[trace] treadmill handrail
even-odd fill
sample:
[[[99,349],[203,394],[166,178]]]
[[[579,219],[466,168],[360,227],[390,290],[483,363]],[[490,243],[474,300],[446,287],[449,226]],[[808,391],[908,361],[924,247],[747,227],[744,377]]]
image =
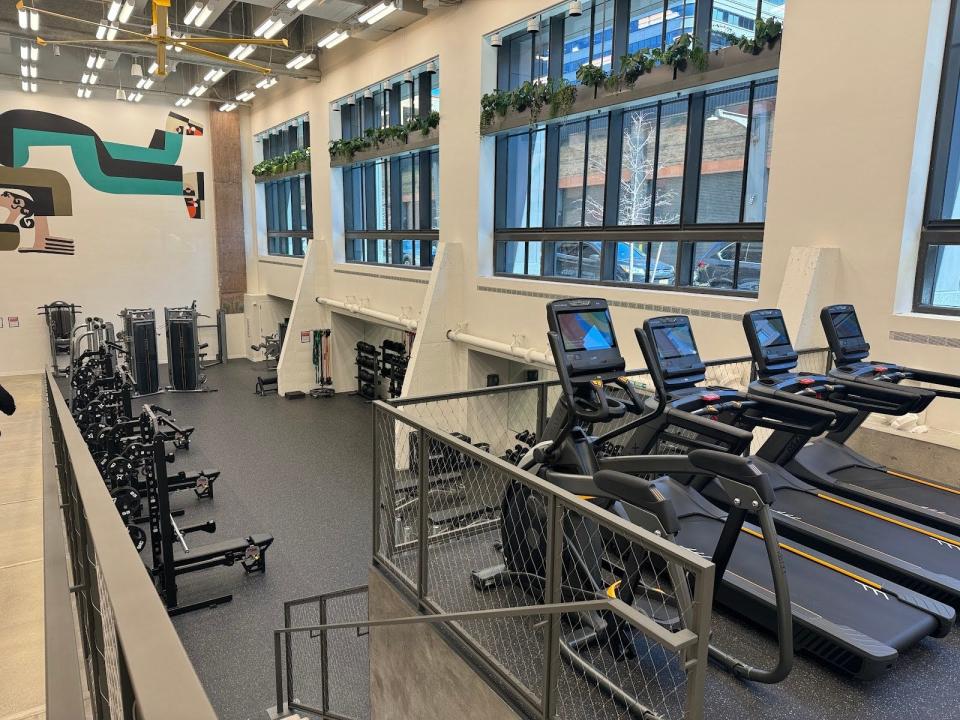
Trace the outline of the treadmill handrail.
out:
[[[930,390],[897,385],[890,382],[864,378],[855,378],[838,369],[833,369],[830,374],[830,378],[835,378],[840,387],[836,389],[853,391],[853,395],[862,397],[866,400],[887,403],[890,409],[879,409],[871,410],[869,404],[864,404],[862,409],[872,412],[891,415],[903,415],[910,412],[918,411],[917,405],[922,404],[926,406],[931,401]]]
[[[806,406],[812,409],[821,409],[833,414],[834,418],[831,424],[826,427],[825,432],[839,432],[845,429],[858,418],[859,411],[853,407],[808,395],[803,395],[784,390],[774,390],[772,398],[791,403]],[[756,381],[748,387],[747,395],[752,399],[765,398],[771,398],[767,393],[772,389]]]

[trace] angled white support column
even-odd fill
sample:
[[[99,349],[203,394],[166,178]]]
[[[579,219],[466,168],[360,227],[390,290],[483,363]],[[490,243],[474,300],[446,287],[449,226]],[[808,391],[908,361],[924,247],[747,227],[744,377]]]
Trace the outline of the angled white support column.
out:
[[[836,285],[838,268],[840,261],[840,249],[833,247],[811,247],[802,246],[791,248],[777,302],[777,307],[782,310],[787,327],[796,348],[826,347],[826,341],[819,319],[820,309],[826,305],[844,301]]]

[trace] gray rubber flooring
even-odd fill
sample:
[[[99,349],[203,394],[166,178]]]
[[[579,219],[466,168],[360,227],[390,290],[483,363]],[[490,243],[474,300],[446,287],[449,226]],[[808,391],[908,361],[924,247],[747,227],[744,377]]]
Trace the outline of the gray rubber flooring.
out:
[[[185,522],[214,518],[218,525],[217,537],[191,536],[195,544],[257,532],[271,532],[276,540],[269,552],[267,574],[246,577],[240,568],[224,568],[181,577],[180,586],[184,603],[233,591],[233,603],[176,617],[175,624],[220,718],[266,718],[265,708],[274,704],[272,630],[282,625],[282,602],[365,583],[370,554],[372,417],[370,406],[346,394],[330,400],[261,398],[252,393],[259,367],[242,360],[208,370],[209,385],[219,388],[219,393],[159,396],[154,402],[172,408],[180,421],[198,426],[190,451],[180,453],[173,469],[222,468],[214,501],[198,500],[187,492],[173,495],[172,506],[186,510]],[[941,640],[929,639],[903,657],[890,674],[870,683],[852,681],[799,656],[790,678],[774,687],[741,683],[712,666],[707,680],[707,719],[762,718],[766,720],[960,718],[960,630]],[[716,615],[713,641],[756,664],[767,665],[774,652],[769,637],[739,619]],[[585,684],[583,693],[596,692]]]
[[[189,491],[172,494],[171,508],[184,510],[183,525],[214,519],[218,525],[216,535],[192,534],[187,539],[192,546],[266,531],[276,539],[267,553],[267,573],[247,576],[238,565],[179,576],[180,603],[188,603],[233,592],[231,603],[174,617],[174,623],[219,716],[224,719],[267,718],[265,708],[275,705],[273,643],[272,630],[283,626],[283,602],[366,583],[371,551],[370,533],[372,420],[371,407],[354,397],[292,400],[254,394],[256,375],[265,373],[261,366],[241,360],[208,369],[208,386],[220,389],[216,393],[159,395],[149,401],[171,409],[181,423],[197,426],[189,451],[179,451],[173,470],[217,467],[222,471],[213,499],[199,500]]]

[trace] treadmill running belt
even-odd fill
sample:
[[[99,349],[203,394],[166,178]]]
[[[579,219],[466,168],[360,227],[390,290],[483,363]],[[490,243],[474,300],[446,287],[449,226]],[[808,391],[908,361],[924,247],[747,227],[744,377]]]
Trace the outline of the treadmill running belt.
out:
[[[944,575],[951,578],[960,577],[960,549],[942,541],[896,524],[801,491],[779,487],[774,507],[776,511],[799,519],[818,528],[831,532],[892,556],[914,564],[930,572]],[[910,520],[898,520],[908,525],[920,525]],[[852,501],[840,500],[852,505]]]
[[[782,555],[787,573],[792,603],[837,624],[854,629],[898,650],[905,649],[936,630],[936,621],[931,615],[901,601],[892,595],[879,592],[851,578],[791,552],[783,551]],[[724,579],[733,574],[765,589],[772,589],[772,579],[763,541],[743,531],[738,539]],[[722,523],[703,516],[688,516],[681,519],[681,530],[676,540],[679,544],[710,556],[720,535]],[[809,553],[813,552],[795,543],[781,540],[782,545],[796,548]],[[731,610],[738,612],[736,605],[727,603]],[[752,526],[744,528],[759,531]]]
[[[833,475],[837,480],[925,507],[944,512],[955,517],[960,517],[960,489],[952,489],[942,490],[920,482],[916,482],[884,471],[862,466],[853,466],[835,471]]]

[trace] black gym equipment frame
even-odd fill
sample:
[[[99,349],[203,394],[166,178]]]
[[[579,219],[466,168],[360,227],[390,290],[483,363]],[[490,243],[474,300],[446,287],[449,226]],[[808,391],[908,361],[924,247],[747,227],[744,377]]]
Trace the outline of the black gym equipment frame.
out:
[[[152,564],[151,574],[170,615],[175,615],[232,601],[232,593],[187,604],[180,604],[176,576],[219,566],[231,566],[239,562],[246,573],[266,572],[266,551],[273,542],[273,535],[257,534],[191,548],[186,544],[185,535],[192,532],[215,532],[216,526],[212,521],[183,528],[178,527],[170,512],[168,480],[166,466],[168,459],[163,438],[158,429],[158,417],[150,406],[144,406],[144,413],[154,426],[154,438],[151,442],[152,460],[144,466],[150,522],[150,549]],[[184,550],[178,554],[174,548],[175,539]]]
[[[635,331],[639,342],[650,346],[649,368],[659,396],[665,397],[670,409],[662,423],[639,427],[628,446],[640,452],[655,448],[713,448],[738,456],[749,451],[752,428],[774,428],[773,437],[750,460],[768,476],[774,493],[773,516],[778,533],[791,541],[781,543],[793,598],[796,646],[841,671],[862,679],[874,678],[892,667],[901,653],[928,636],[945,637],[954,623],[955,610],[937,597],[928,597],[921,588],[956,601],[957,583],[820,528],[801,518],[794,498],[808,499],[807,487],[765,455],[819,434],[837,419],[833,413],[780,400],[755,398],[730,388],[698,387],[706,373],[685,315],[650,319]],[[731,557],[731,566],[746,588],[731,584],[718,600],[735,612],[768,626],[755,584],[760,564],[745,551],[756,542],[740,545]],[[741,510],[713,477],[692,475],[673,478],[699,490],[706,498],[735,512]],[[677,513],[699,515],[686,543],[682,531],[678,541],[687,545],[707,530],[701,519],[719,511],[705,500],[697,508],[677,502]],[[678,422],[681,418],[746,434],[743,443],[724,443],[717,431],[703,432],[699,427]],[[879,567],[900,572],[878,573]],[[745,531],[755,541],[761,536]]]
[[[799,450],[786,469],[801,479],[841,496],[960,537],[960,490],[909,473],[892,470],[850,449],[845,443],[872,413],[898,417],[923,410],[937,397],[960,398],[960,393],[950,389],[900,385],[903,379],[950,387],[960,387],[960,377],[866,360],[869,346],[864,339],[852,305],[836,305],[825,308],[821,314],[836,367],[827,374],[796,372],[797,358],[780,309],[754,310],[744,316],[744,328],[758,371],[758,380],[750,384],[749,393],[783,399],[816,407],[832,408],[837,414],[846,415],[846,422]]]

